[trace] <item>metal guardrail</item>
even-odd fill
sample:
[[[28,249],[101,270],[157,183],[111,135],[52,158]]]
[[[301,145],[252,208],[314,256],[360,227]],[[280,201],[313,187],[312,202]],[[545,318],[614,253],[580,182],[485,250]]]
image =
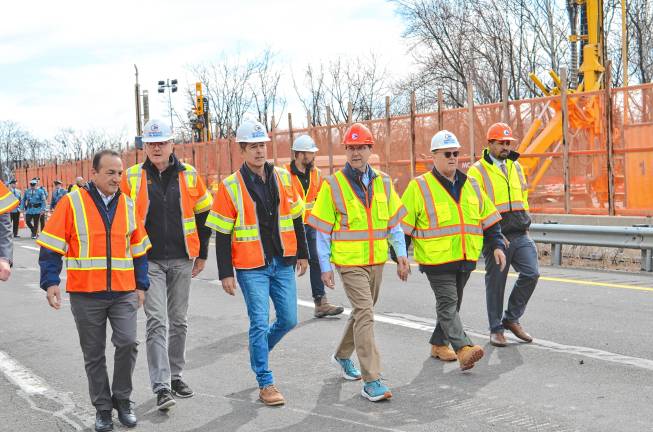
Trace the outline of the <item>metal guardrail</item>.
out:
[[[546,223],[542,224],[532,224],[530,228],[530,235],[534,242],[552,244],[552,266],[562,266],[562,245],[577,245],[634,249],[640,249],[642,254],[641,271],[653,272],[653,228],[646,226],[623,227],[613,226],[564,225],[555,223]]]

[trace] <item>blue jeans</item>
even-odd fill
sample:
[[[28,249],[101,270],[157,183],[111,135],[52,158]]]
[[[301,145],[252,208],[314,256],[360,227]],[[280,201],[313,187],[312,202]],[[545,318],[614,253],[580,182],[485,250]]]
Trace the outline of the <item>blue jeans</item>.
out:
[[[325,287],[321,277],[321,270],[319,262],[316,244],[316,232],[314,228],[309,225],[304,225],[306,238],[309,250],[309,265],[312,294],[314,301],[318,301],[325,296]]]
[[[250,321],[249,336],[250,366],[255,373],[260,389],[274,383],[273,375],[269,367],[268,359],[269,353],[282,338],[287,333],[297,324],[297,299],[295,275],[293,266],[284,264],[282,259],[275,257],[270,264],[262,268],[251,270],[236,270],[236,276],[245,300]],[[269,319],[269,301],[270,297],[274,305],[276,319],[270,326]]]
[[[502,319],[511,322],[519,323],[519,319],[524,313],[528,302],[535,288],[539,278],[539,268],[537,250],[534,242],[525,234],[512,239],[506,253],[506,267],[502,273],[495,262],[492,251],[484,248],[484,254],[486,273],[485,277],[487,310],[490,330],[494,334],[503,331]],[[503,312],[505,286],[509,269],[511,265],[519,274],[509,298],[507,309]]]

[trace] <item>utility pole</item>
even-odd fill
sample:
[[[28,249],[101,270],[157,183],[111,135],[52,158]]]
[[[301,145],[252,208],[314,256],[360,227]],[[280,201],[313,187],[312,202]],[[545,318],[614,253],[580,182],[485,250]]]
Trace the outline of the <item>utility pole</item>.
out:
[[[140,137],[142,134],[141,113],[140,92],[140,86],[138,80],[138,68],[134,63],[136,83],[135,84],[135,94],[136,116],[136,135]]]
[[[170,118],[170,125],[172,129],[174,129],[173,124],[173,115],[171,101],[171,93],[177,92],[177,83],[178,83],[177,79],[166,79],[165,81],[161,80],[158,81],[158,93],[164,93],[167,87],[168,91],[168,99]]]

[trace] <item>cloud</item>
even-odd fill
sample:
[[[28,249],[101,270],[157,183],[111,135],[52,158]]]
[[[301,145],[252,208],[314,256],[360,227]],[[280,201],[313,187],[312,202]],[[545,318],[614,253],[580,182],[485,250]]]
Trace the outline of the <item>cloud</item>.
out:
[[[335,0],[328,2],[285,0],[273,1],[210,2],[195,0],[176,2],[171,0],[94,2],[71,0],[56,2],[38,0],[31,2],[7,2],[3,7],[3,16],[17,18],[6,21],[0,29],[0,99],[0,118],[19,121],[38,136],[48,137],[64,126],[82,129],[97,128],[135,133],[134,106],[134,64],[138,65],[142,87],[150,92],[151,116],[167,114],[167,98],[155,93],[158,79],[177,78],[184,86],[196,80],[189,72],[188,65],[211,61],[223,53],[241,52],[244,58],[251,57],[269,46],[278,53],[290,81],[290,70],[299,70],[309,62],[327,61],[338,56],[367,55],[371,50],[379,53],[392,73],[403,74],[410,66],[401,37],[403,27],[391,4],[384,0]],[[186,102],[181,92],[173,96],[176,108],[183,111]],[[293,93],[285,95],[288,100],[296,99]]]

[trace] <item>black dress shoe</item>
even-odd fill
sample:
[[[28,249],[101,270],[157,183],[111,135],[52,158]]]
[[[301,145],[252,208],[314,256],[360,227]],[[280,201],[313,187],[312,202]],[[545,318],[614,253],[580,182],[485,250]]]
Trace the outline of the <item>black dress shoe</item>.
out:
[[[96,432],[106,432],[113,431],[112,411],[108,410],[99,410],[96,412],[95,429]]]
[[[114,397],[112,397],[113,407],[117,410],[120,423],[129,428],[135,427],[137,424],[137,419],[133,407],[133,403],[128,399],[117,399]]]
[[[176,396],[182,398],[188,398],[194,396],[194,391],[184,382],[180,379],[176,379],[171,381],[172,393]]]
[[[176,402],[171,393],[170,390],[164,388],[164,389],[157,391],[157,406],[158,410],[162,411],[166,411],[170,408],[174,406]]]

